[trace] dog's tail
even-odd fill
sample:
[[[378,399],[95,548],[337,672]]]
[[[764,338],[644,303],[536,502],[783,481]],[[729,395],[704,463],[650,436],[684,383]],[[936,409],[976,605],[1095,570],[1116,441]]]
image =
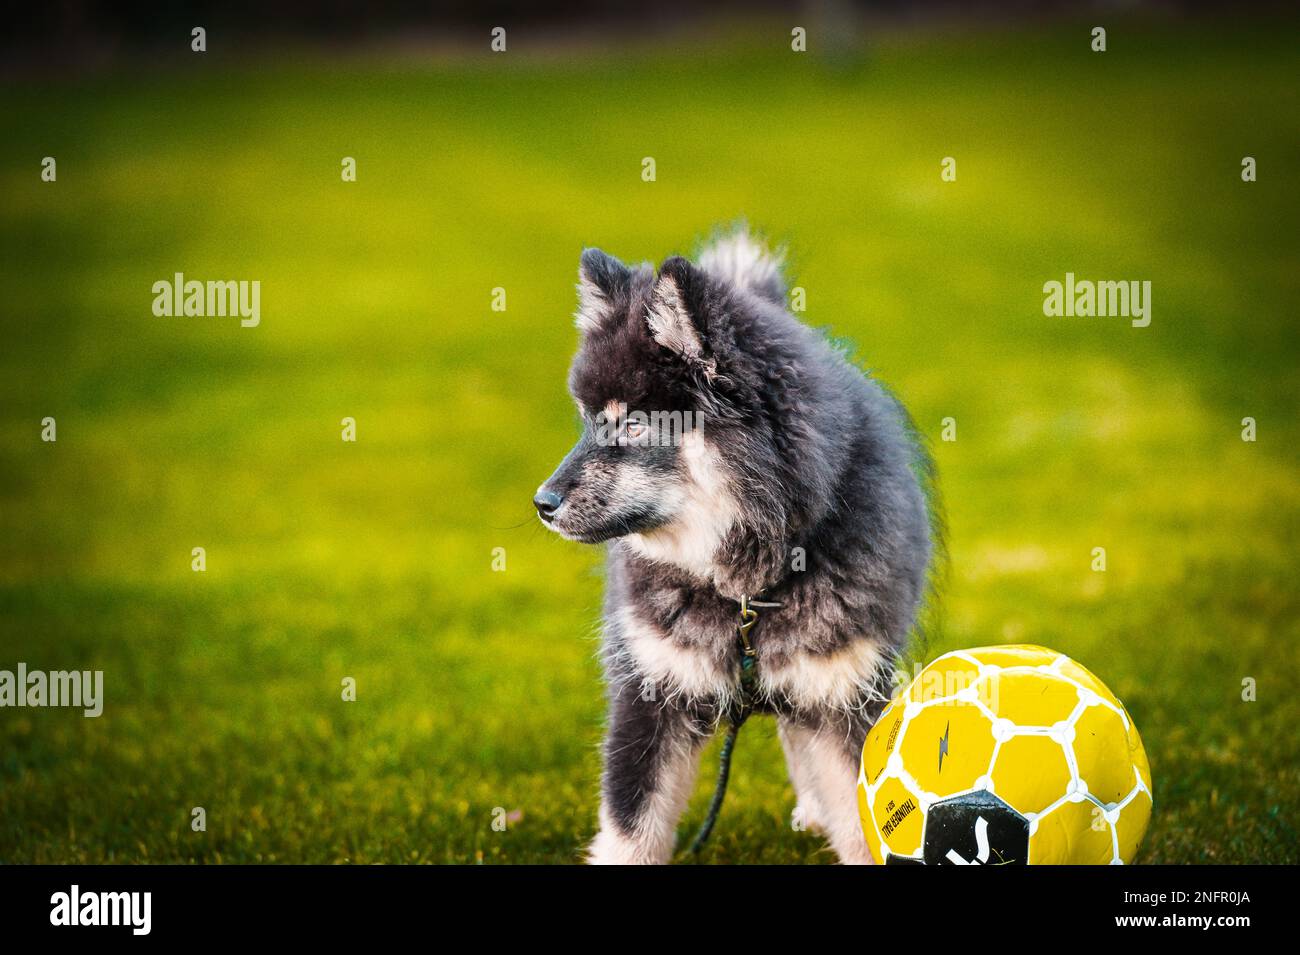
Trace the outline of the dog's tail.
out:
[[[776,304],[784,304],[787,289],[782,270],[784,255],[781,250],[771,251],[759,240],[752,236],[743,222],[726,230],[717,232],[698,255],[698,263],[701,269],[714,277],[728,281]]]

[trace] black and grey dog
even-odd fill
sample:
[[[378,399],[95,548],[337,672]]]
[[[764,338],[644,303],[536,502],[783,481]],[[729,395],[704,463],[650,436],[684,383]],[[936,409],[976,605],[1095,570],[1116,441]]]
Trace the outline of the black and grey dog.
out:
[[[588,854],[594,863],[664,863],[673,852],[676,825],[692,790],[701,749],[722,720],[753,712],[775,714],[803,820],[825,834],[842,862],[871,862],[855,805],[858,763],[865,736],[889,696],[895,656],[908,639],[925,596],[934,543],[927,496],[929,462],[901,405],[824,338],[791,316],[778,260],[741,229],[716,240],[693,263],[682,256],[631,268],[599,250],[587,249],[581,257],[577,322],[582,340],[568,380],[583,421],[584,434],[533,499],[542,521],[567,538],[588,543],[609,542],[603,649],[610,695],[600,826]],[[741,640],[742,601],[762,618]]]

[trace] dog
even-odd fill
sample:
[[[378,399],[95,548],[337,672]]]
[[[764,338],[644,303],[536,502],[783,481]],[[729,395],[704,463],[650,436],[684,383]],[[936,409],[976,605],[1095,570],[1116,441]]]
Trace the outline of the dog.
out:
[[[863,373],[844,353],[788,312],[781,260],[742,228],[718,235],[693,262],[680,256],[632,267],[593,247],[581,252],[576,320],[581,341],[567,381],[583,422],[583,435],[533,497],[537,513],[547,527],[573,541],[608,544],[602,651],[609,695],[598,831],[586,856],[593,864],[658,864],[671,860],[679,818],[692,790],[701,751],[723,720],[742,720],[751,712],[775,715],[797,800],[796,817],[825,836],[842,863],[872,863],[859,821],[856,787],[864,738],[890,696],[896,664],[929,594],[937,531],[932,508],[930,459],[905,409],[881,383]]]

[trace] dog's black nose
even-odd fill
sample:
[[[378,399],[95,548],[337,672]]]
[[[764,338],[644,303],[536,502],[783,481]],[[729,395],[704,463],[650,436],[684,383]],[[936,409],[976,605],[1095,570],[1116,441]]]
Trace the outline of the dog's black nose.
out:
[[[550,520],[561,505],[563,500],[561,496],[551,491],[539,490],[532,500],[542,520]]]

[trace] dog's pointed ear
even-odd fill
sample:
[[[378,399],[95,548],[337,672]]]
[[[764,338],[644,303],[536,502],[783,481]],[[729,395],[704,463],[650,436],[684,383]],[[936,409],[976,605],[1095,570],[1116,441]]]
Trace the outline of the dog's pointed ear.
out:
[[[707,349],[706,336],[707,326],[703,312],[703,299],[706,279],[703,273],[687,259],[677,256],[668,259],[661,265],[647,312],[647,322],[652,337],[661,346],[680,355],[690,363],[701,367],[709,378],[713,376],[716,366]]]
[[[624,263],[596,248],[587,248],[581,253],[578,285],[579,307],[575,317],[575,322],[580,330],[585,334],[597,328],[608,314],[610,303],[629,286],[631,271]]]

